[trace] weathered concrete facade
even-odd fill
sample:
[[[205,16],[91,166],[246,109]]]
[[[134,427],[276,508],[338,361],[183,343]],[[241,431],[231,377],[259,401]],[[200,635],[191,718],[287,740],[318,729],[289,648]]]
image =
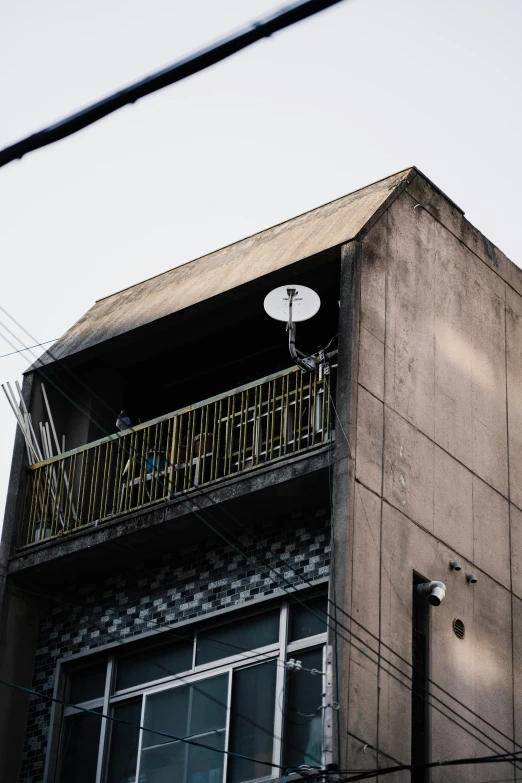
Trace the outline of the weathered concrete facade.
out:
[[[295,275],[305,285],[309,273],[334,279],[322,307],[339,303],[335,445],[269,466],[249,476],[217,484],[197,502],[205,509],[234,502],[251,529],[250,553],[273,569],[280,568],[270,553],[293,562],[288,587],[321,584],[328,575],[330,595],[329,639],[337,665],[334,687],[340,710],[333,732],[333,760],[340,769],[371,769],[409,761],[418,728],[412,716],[412,692],[420,688],[412,671],[414,628],[414,581],[444,581],[447,591],[443,602],[426,613],[428,647],[422,688],[426,705],[426,762],[522,750],[522,565],[522,273],[465,219],[461,210],[414,168],[372,186],[167,275],[166,284],[177,290],[171,309],[157,278],[102,301],[67,333],[56,355],[80,365],[119,339],[128,341],[159,322],[190,324],[223,305],[226,295],[237,309],[243,300],[261,308],[261,295]],[[283,588],[213,544],[206,548],[200,533],[189,567],[198,577],[187,583],[177,552],[194,532],[175,501],[17,552],[16,523],[23,472],[14,470],[6,531],[16,531],[5,543],[7,580],[23,607],[4,604],[4,667],[0,677],[26,685],[31,656],[37,656],[32,688],[50,693],[57,661],[108,642],[107,633],[139,637],[139,601],[148,599],[155,620],[174,624],[244,603]],[[50,783],[46,768],[49,710],[36,701],[31,705],[21,779],[26,783]],[[431,770],[425,781],[515,781],[520,775],[511,762]],[[47,610],[53,600],[79,593],[91,582],[103,608],[104,627],[84,619],[80,636],[73,610]],[[332,492],[332,561],[330,565],[329,507],[322,516],[305,516],[318,494]],[[23,745],[25,697],[19,697],[17,725],[4,734],[4,743]],[[139,562],[140,550],[146,551],[147,573],[141,589],[121,573]],[[5,779],[18,781],[22,750]],[[12,660],[22,637],[26,655],[17,668]],[[31,617],[22,630],[12,619],[14,611]],[[104,595],[104,584],[121,583],[118,595]],[[279,531],[272,526],[283,506],[287,516]],[[462,639],[452,627],[456,618],[465,625]],[[62,566],[68,586],[60,585],[55,575]],[[104,558],[114,558],[114,575],[109,575]],[[167,591],[180,595],[174,611]],[[46,593],[45,601],[37,602],[30,591]],[[211,287],[216,275],[222,280],[218,291]],[[160,541],[166,550],[153,562]],[[460,571],[450,569],[451,559],[460,562]],[[406,781],[409,772],[391,776]],[[114,625],[112,613],[125,620]],[[56,639],[52,654],[47,639]]]
[[[352,648],[346,650],[345,683],[347,694],[347,760],[373,766],[377,755],[368,760],[357,753],[361,737],[395,759],[409,758],[411,741],[409,677],[411,673],[412,571],[447,584],[447,595],[440,607],[430,611],[430,719],[431,759],[437,760],[513,751],[522,741],[520,659],[522,596],[519,572],[521,524],[520,498],[522,370],[521,275],[423,177],[417,177],[360,242],[356,274],[360,313],[353,337],[354,377],[350,426],[349,512],[351,536],[348,547],[352,572],[346,583],[346,610],[374,635],[353,627],[380,653],[373,662]],[[481,769],[470,766],[431,771],[433,780],[515,779],[512,764]],[[456,617],[465,624],[465,638],[457,639],[451,626]],[[447,566],[452,559],[460,561],[463,570],[455,572]],[[467,583],[466,571],[477,575],[477,584]]]

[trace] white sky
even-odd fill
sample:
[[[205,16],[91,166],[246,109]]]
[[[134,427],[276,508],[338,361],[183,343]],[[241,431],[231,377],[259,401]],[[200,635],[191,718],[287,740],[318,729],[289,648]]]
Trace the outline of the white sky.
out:
[[[522,4],[519,0],[346,0],[342,4],[250,48],[219,65],[122,110],[78,134],[0,169],[0,301],[39,341],[57,337],[101,297],[302,212],[411,165],[416,165],[464,209],[470,220],[520,266],[522,259],[518,183],[522,178],[521,138]],[[0,18],[0,148],[282,6],[275,0],[74,0],[3,0]],[[15,421],[2,394],[0,401],[0,513],[7,486]],[[25,354],[0,359],[0,381],[16,380],[31,361]],[[0,337],[0,355],[12,350]]]

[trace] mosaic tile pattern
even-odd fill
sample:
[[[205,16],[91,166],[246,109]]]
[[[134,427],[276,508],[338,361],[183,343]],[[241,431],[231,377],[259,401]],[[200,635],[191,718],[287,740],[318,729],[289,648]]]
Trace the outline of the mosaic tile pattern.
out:
[[[256,565],[252,564],[232,546],[213,546],[206,543],[181,550],[175,561],[171,555],[164,559],[140,564],[131,574],[114,575],[103,582],[71,586],[60,598],[82,606],[78,609],[51,601],[41,624],[32,687],[45,695],[53,695],[56,661],[68,655],[96,648],[109,642],[136,639],[145,631],[189,619],[197,619],[222,608],[243,605],[261,595],[279,594],[280,576],[293,585],[328,576],[330,559],[330,521],[324,508],[265,523],[251,535],[244,535],[235,543]],[[30,707],[20,783],[42,783],[50,715],[50,702],[39,697],[32,697]]]

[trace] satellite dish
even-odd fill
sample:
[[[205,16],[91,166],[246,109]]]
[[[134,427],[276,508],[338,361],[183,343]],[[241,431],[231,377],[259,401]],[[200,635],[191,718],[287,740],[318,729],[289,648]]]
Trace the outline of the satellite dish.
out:
[[[296,322],[310,319],[317,313],[320,307],[320,298],[313,290],[304,286],[294,284],[278,287],[269,293],[264,299],[264,308],[268,315],[274,319],[287,323],[290,356],[305,373],[315,370],[316,360],[315,356],[309,356],[298,350],[295,345]]]
[[[319,296],[311,289],[305,286],[290,284],[292,285],[281,286],[273,290],[265,297],[264,304],[264,309],[271,318],[288,323],[289,321],[289,315],[290,291],[294,292],[292,299],[292,322],[296,323],[310,319],[318,312],[321,304]]]

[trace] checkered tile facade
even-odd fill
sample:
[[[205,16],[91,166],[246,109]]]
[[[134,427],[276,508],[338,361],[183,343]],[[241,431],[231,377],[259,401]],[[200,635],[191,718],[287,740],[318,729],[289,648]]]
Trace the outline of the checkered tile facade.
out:
[[[199,544],[154,562],[144,562],[131,573],[112,576],[100,583],[74,585],[59,596],[61,600],[77,604],[78,608],[51,601],[42,616],[32,688],[52,697],[57,660],[79,652],[93,650],[110,642],[136,640],[142,632],[191,619],[196,619],[221,609],[245,604],[260,596],[280,593],[281,576],[292,585],[312,582],[328,575],[330,559],[330,522],[327,512],[324,508],[265,523],[234,542],[247,558],[231,545]],[[40,697],[31,697],[21,777],[21,783],[42,783],[49,730],[51,703]]]

